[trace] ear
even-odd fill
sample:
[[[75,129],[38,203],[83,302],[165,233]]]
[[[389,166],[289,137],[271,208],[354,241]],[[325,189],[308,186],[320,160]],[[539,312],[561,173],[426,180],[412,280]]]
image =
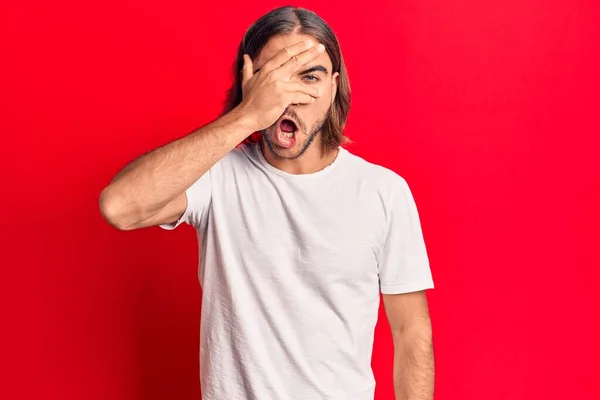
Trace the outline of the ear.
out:
[[[335,100],[335,97],[337,92],[337,88],[339,84],[339,72],[335,72],[332,77],[331,96],[331,103],[333,104]]]

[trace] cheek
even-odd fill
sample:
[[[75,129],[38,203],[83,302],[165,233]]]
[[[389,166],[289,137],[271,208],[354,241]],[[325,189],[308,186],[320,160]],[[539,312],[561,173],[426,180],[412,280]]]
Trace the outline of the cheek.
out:
[[[310,111],[311,117],[316,118],[321,118],[322,114],[326,112],[330,105],[331,101],[331,93],[326,92],[320,97],[315,100],[313,104],[308,105],[307,111]]]
[[[318,86],[320,93],[323,93],[320,97],[316,99],[315,104],[320,106],[324,105],[328,106],[331,103],[332,99],[332,88],[326,83],[325,83]]]
[[[316,99],[312,104],[307,104],[299,108],[298,112],[299,116],[307,126],[318,123],[327,112],[330,107],[332,99],[331,87],[329,83],[324,82],[314,86],[318,87],[322,95]]]

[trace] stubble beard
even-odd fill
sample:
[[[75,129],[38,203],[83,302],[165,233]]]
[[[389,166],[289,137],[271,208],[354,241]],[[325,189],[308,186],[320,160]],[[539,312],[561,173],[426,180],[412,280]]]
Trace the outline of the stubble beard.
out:
[[[316,138],[318,134],[322,132],[323,127],[327,119],[329,113],[328,109],[321,121],[314,126],[298,153],[290,155],[283,153],[277,148],[274,145],[266,129],[262,130],[261,133],[264,142],[271,152],[273,154],[280,159],[291,160],[297,159],[305,153]],[[297,119],[297,114],[293,113],[293,117],[300,122],[298,118]],[[297,136],[300,132],[300,129],[297,134]],[[297,137],[297,143],[299,138]],[[302,133],[304,130],[302,128]]]

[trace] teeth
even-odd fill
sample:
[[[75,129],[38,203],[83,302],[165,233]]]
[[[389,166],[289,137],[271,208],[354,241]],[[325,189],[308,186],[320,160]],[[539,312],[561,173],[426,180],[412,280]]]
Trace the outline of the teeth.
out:
[[[294,135],[293,131],[292,133],[287,133],[285,132],[283,133],[285,137],[290,138],[292,138]]]

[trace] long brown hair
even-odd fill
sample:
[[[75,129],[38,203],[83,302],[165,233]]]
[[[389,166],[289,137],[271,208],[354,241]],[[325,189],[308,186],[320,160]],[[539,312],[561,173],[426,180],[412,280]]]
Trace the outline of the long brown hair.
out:
[[[233,66],[233,83],[227,94],[222,115],[226,114],[240,104],[242,99],[241,73],[243,66],[243,55],[247,54],[254,60],[272,36],[281,34],[298,33],[313,36],[318,42],[323,44],[332,62],[332,73],[339,72],[339,78],[338,87],[334,101],[329,110],[322,129],[322,150],[326,152],[334,149],[342,144],[351,142],[344,132],[351,101],[350,86],[341,50],[337,38],[327,23],[315,13],[306,9],[290,6],[285,6],[274,9],[257,20],[248,28],[239,46]],[[250,144],[258,142],[261,137],[260,133],[254,133],[244,140],[244,143]]]

